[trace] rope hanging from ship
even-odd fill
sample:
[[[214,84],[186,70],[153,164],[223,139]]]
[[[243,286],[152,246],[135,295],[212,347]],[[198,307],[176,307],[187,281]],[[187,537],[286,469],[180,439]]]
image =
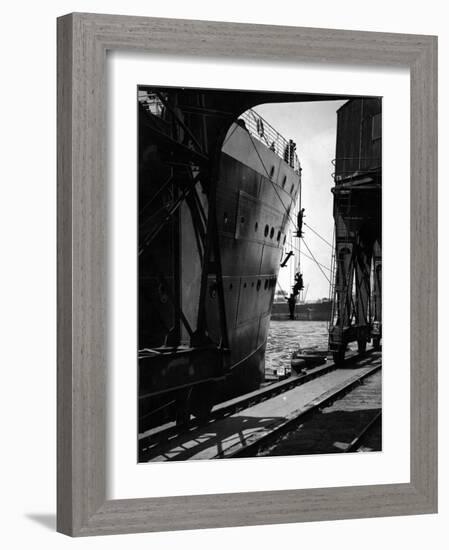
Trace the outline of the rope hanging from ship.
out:
[[[271,184],[290,222],[297,228],[296,232],[296,236],[302,240],[311,256],[308,256],[297,247],[292,244],[299,254],[305,256],[315,262],[318,268],[329,284],[332,282],[322,269],[323,267],[330,272],[331,270],[318,262],[304,239],[302,228],[303,224],[310,228],[318,236],[332,248],[332,245],[314,229],[313,229],[303,221],[305,208],[300,208],[298,215],[296,225],[292,218],[289,211],[285,205],[263,161],[254,141],[254,139],[250,132],[248,132],[252,145]],[[304,289],[303,275],[299,270],[295,275],[295,283],[292,288],[292,293],[288,299],[290,308],[292,303],[296,304],[296,299],[300,291]],[[291,156],[295,150],[296,146],[291,139],[286,148],[289,163],[291,163]],[[287,264],[282,263],[283,266]]]

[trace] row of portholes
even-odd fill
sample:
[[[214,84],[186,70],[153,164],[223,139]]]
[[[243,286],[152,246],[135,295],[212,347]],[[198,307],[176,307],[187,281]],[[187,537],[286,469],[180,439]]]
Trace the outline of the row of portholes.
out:
[[[256,287],[257,292],[261,289],[262,285],[262,280],[258,279],[256,284],[253,280],[251,283],[243,282],[243,287],[244,289],[248,288],[252,288]],[[265,279],[263,286],[264,290],[268,290],[269,288],[273,288],[276,284],[276,278],[271,278],[269,279]],[[230,291],[233,289],[233,283],[230,283],[228,287]]]
[[[287,182],[287,176],[284,176],[282,183],[282,188],[285,189]],[[292,194],[294,190],[294,184],[293,182],[290,188],[290,194]]]
[[[244,282],[243,287],[244,289],[248,288],[252,288],[256,287],[257,292],[262,288],[262,280],[258,279],[256,284],[254,280],[250,283]],[[263,286],[264,290],[270,289],[276,286],[276,278],[272,277],[273,278],[265,279]],[[217,294],[217,284],[213,283],[209,288],[209,293],[211,298],[215,298]],[[234,287],[233,283],[229,283],[228,290],[232,291]]]
[[[273,239],[275,231],[274,227],[271,227],[271,230],[268,224],[265,225],[264,234],[265,238],[268,238]],[[276,238],[277,242],[280,242],[282,234],[283,233],[279,230]],[[258,227],[258,223],[256,221],[255,227],[255,231],[257,231]],[[286,241],[286,236],[284,235],[283,245]]]
[[[287,175],[284,175],[282,182],[282,186],[281,184],[282,189],[284,189],[286,188],[287,180]],[[274,165],[273,167],[272,165],[269,176],[271,180],[273,180],[275,169]],[[290,194],[292,194],[294,190],[294,184],[293,182],[290,188]]]
[[[273,239],[275,231],[274,227],[270,227],[267,223],[264,229],[264,234],[265,238],[268,238]],[[225,225],[228,223],[229,219],[228,214],[225,212],[223,216],[223,220]],[[277,242],[280,242],[282,234],[283,233],[279,230],[276,238]],[[243,225],[246,221],[244,216],[240,216],[240,223]],[[254,227],[254,231],[257,232],[259,227],[259,225],[257,221],[256,220]],[[284,235],[283,245],[286,241],[286,236]]]

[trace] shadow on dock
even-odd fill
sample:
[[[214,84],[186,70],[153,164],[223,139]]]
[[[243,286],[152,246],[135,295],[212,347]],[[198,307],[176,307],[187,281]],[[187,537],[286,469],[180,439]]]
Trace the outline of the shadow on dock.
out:
[[[259,418],[252,416],[240,416],[227,418],[226,423],[219,423],[220,431],[214,429],[214,423],[199,429],[197,434],[193,435],[191,431],[177,438],[176,442],[177,446],[173,449],[173,443],[162,444],[150,450],[142,450],[139,457],[139,462],[145,462],[155,460],[161,461],[186,460],[192,458],[203,459],[212,458],[220,454],[225,450],[240,441],[243,445],[249,434],[264,430],[282,421],[282,417],[273,417]]]
[[[284,456],[343,453],[351,443],[356,433],[361,430],[381,408],[372,408],[363,410],[345,411],[336,411],[324,410],[316,414],[305,424],[301,424],[294,429],[285,434],[277,441],[260,451],[256,456]],[[366,441],[366,445],[360,450],[367,451],[382,451],[381,429],[378,429]]]

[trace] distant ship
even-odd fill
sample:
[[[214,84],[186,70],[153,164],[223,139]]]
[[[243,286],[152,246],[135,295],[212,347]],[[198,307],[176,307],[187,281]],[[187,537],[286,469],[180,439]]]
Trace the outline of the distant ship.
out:
[[[139,430],[174,417],[180,423],[186,422],[190,415],[205,416],[217,400],[256,389],[264,381],[265,348],[277,278],[289,220],[300,189],[301,170],[294,144],[284,138],[253,110],[246,111],[229,128],[222,144],[216,171],[203,164],[199,152],[213,123],[210,109],[189,105],[187,95],[139,91]]]
[[[298,302],[295,307],[295,319],[305,321],[323,321],[330,322],[332,311],[332,300],[326,299],[310,302]],[[289,318],[289,309],[286,300],[278,300],[273,303],[272,310],[272,319],[281,320]]]

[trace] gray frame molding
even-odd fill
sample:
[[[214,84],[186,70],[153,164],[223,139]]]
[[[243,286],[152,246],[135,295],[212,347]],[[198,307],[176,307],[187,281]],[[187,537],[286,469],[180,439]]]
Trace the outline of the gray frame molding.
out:
[[[429,36],[363,32],[75,13],[58,18],[58,482],[57,531],[74,536],[235,526],[428,513],[437,512],[437,38]],[[411,483],[400,484],[137,499],[106,501],[106,341],[107,303],[106,296],[107,194],[105,150],[105,55],[109,49],[129,49],[144,52],[249,58],[280,61],[307,61],[374,64],[410,67],[411,78]]]

